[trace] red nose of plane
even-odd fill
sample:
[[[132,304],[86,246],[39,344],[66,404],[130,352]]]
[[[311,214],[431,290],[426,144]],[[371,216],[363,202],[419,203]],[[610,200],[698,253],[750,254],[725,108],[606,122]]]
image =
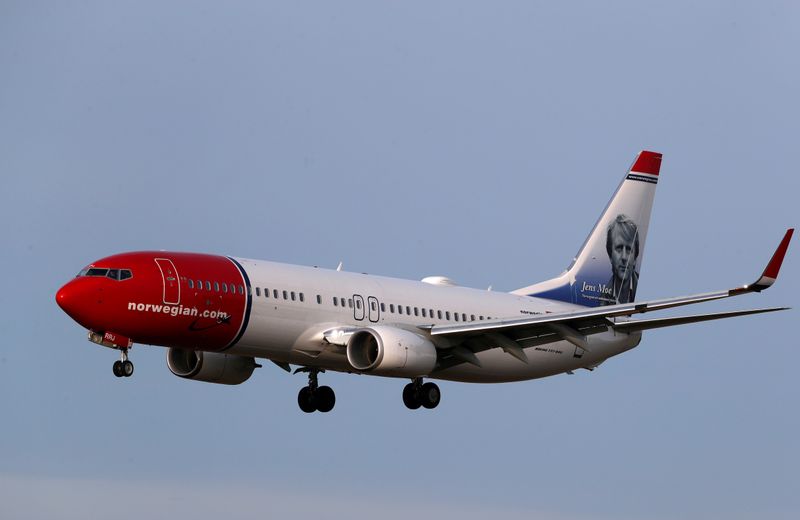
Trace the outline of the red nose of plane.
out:
[[[63,311],[72,317],[75,312],[75,306],[76,304],[75,291],[71,281],[58,290],[55,297],[57,303]]]
[[[57,291],[55,298],[57,303],[62,310],[78,323],[89,328],[88,319],[90,317],[93,300],[97,300],[93,295],[96,291],[86,280],[80,279],[74,279],[66,284]]]

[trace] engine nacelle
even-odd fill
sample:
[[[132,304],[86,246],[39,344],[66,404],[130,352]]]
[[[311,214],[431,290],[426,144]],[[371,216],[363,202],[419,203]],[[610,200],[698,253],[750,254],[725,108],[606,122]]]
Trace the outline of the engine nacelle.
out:
[[[214,383],[232,385],[240,384],[249,379],[257,365],[252,357],[245,357],[226,354],[184,350],[175,348],[169,348],[167,354],[167,364],[170,371],[175,375],[183,378]]]
[[[382,326],[376,326],[358,330],[351,335],[347,345],[347,358],[352,367],[358,370],[383,375],[415,377],[428,375],[435,367],[437,359],[436,347],[430,340],[416,333],[394,327]]]

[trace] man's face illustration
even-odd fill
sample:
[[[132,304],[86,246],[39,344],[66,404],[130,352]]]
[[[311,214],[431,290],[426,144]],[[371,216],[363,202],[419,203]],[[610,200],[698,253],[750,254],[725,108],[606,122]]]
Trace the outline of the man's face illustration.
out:
[[[617,278],[624,280],[632,275],[634,268],[635,259],[633,253],[633,244],[624,240],[620,233],[616,229],[612,233],[611,261],[613,272]]]

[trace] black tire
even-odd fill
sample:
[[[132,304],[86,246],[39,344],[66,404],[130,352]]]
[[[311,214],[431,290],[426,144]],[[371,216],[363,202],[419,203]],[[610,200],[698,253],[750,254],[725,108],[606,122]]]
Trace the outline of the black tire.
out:
[[[117,377],[123,377],[122,364],[121,360],[116,360],[113,364],[112,368],[113,374]]]
[[[122,375],[125,377],[131,377],[134,371],[134,366],[132,362],[128,360],[126,360],[121,363],[121,369]]]
[[[314,395],[311,390],[309,386],[301,388],[298,394],[298,404],[301,410],[306,413],[311,413],[317,410],[316,409]]]
[[[423,384],[420,390],[420,401],[423,406],[428,409],[436,408],[440,401],[441,397],[441,393],[438,386],[431,382]]]
[[[317,388],[317,390],[314,395],[314,400],[316,403],[317,410],[323,413],[327,413],[333,409],[335,405],[335,394],[331,387],[327,386],[322,386]]]
[[[409,383],[404,387],[402,395],[404,404],[408,408],[412,410],[418,409],[421,405],[420,401],[416,393],[416,389],[414,383]]]

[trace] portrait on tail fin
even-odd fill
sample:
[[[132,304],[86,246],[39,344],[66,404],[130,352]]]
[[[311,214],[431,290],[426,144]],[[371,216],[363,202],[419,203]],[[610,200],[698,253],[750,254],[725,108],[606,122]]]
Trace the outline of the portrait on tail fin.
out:
[[[611,266],[612,273],[606,287],[611,290],[605,293],[611,297],[603,299],[603,305],[611,305],[619,303],[628,303],[634,301],[637,287],[639,274],[637,270],[637,262],[639,255],[640,246],[638,227],[635,222],[624,214],[618,214],[607,229],[606,248]]]

